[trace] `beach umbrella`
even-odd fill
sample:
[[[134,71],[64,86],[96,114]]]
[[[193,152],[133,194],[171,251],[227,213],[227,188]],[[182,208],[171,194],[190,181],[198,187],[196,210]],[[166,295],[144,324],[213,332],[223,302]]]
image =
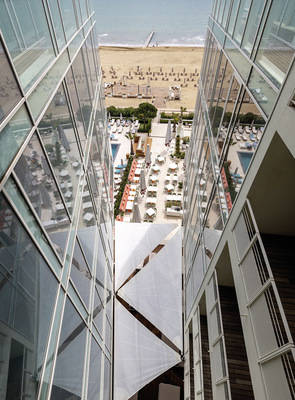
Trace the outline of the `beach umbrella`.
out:
[[[146,150],[145,157],[145,162],[147,167],[149,167],[151,163],[151,153],[150,148],[148,143]]]
[[[132,120],[134,124],[134,119],[135,119],[133,114],[132,119]]]
[[[142,218],[141,217],[139,208],[138,203],[134,203],[133,213],[132,222],[135,223],[140,223],[142,222]]]
[[[122,113],[120,113],[120,121],[122,121]]]
[[[174,72],[174,68],[172,66],[172,74]]]
[[[65,134],[64,130],[60,124],[57,128],[61,142],[61,143],[65,149],[65,150],[69,152],[70,150],[70,146],[67,138]]]
[[[109,111],[108,118],[110,121],[111,119],[111,115]]]
[[[145,175],[144,174],[144,170],[141,170],[140,175],[140,190],[142,195],[144,194],[147,188],[146,183]]]
[[[169,119],[166,132],[165,142],[165,146],[169,147],[170,145],[170,143],[172,139],[171,124],[171,120]]]

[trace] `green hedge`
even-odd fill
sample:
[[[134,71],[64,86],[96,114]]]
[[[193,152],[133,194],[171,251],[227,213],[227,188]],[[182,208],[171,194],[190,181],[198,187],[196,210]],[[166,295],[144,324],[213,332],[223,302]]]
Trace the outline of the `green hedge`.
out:
[[[120,209],[119,209],[122,198],[125,188],[126,184],[128,184],[128,178],[133,160],[133,157],[130,156],[128,160],[128,162],[125,168],[123,176],[119,189],[114,206],[114,218],[116,219],[120,211]]]
[[[148,132],[151,130],[151,124],[152,120],[151,119],[147,119],[145,125],[145,129],[144,126],[144,121],[142,120],[138,121],[140,122],[140,125],[138,131],[139,133]]]

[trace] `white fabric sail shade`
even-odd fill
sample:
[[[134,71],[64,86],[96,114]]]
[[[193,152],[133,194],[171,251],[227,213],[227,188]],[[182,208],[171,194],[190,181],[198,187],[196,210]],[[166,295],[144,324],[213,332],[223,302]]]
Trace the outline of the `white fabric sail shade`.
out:
[[[182,243],[181,229],[179,229],[163,248],[152,258],[150,262],[119,290],[119,295],[123,299],[151,322],[169,339],[182,351],[182,271],[181,267]]]
[[[179,355],[150,331],[135,318],[116,300],[115,305],[115,333],[114,342],[115,346],[114,351],[114,399],[119,400],[127,400],[147,384],[167,370],[178,364],[181,360]]]
[[[116,267],[115,272],[115,290],[118,290],[123,283],[130,275],[144,260],[163,239],[176,228],[177,224],[137,224],[135,223],[131,224],[119,222],[116,222],[115,229],[116,240],[115,241],[115,263]]]

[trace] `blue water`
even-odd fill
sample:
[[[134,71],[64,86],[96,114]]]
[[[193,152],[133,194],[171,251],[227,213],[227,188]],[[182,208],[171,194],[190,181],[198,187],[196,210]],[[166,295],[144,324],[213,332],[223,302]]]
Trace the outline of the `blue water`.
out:
[[[253,155],[253,153],[241,152],[237,152],[240,160],[242,167],[245,174],[248,168]]]
[[[98,44],[103,45],[141,47],[145,42],[151,31],[155,32],[152,40],[150,46],[156,45],[163,46],[204,46],[209,13],[211,10],[212,0],[113,0],[109,1],[103,0],[91,0],[92,6],[95,12],[96,28],[98,35]]]
[[[111,143],[111,148],[112,152],[113,162],[114,162],[116,157],[119,150],[120,144]]]

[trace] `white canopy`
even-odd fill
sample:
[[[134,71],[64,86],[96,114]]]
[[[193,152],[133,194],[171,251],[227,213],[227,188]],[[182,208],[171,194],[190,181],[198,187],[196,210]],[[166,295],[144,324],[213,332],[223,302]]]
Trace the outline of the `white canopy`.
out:
[[[115,229],[116,240],[115,241],[115,290],[118,290],[119,288],[129,276],[152,251],[177,225],[175,224],[135,224],[137,223],[129,224],[120,222],[116,222]]]
[[[182,349],[182,271],[181,267],[182,243],[182,239],[181,230],[179,229],[158,254],[152,258],[150,262],[119,290],[119,294],[127,303],[131,305],[151,322],[180,349]]]
[[[115,334],[114,341],[115,345],[114,352],[114,398],[117,400],[127,400],[147,384],[167,370],[178,364],[181,360],[179,355],[150,331],[135,318],[116,300],[115,305]]]

